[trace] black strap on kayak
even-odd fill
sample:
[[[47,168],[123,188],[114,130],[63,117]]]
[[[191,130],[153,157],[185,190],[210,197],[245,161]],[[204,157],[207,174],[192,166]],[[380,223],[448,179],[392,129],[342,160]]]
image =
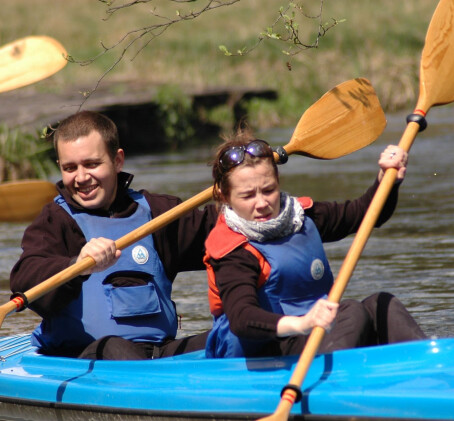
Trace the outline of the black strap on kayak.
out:
[[[407,116],[406,120],[407,124],[411,122],[415,122],[419,124],[419,132],[421,132],[425,130],[427,126],[427,122],[424,116],[419,114],[411,114]]]
[[[277,164],[285,164],[288,160],[288,155],[284,148],[285,147],[279,146],[273,149],[278,155],[279,157]]]
[[[300,387],[296,386],[298,385],[290,384],[286,384],[282,389],[281,394],[281,398],[287,389],[289,389],[295,392],[296,394],[295,403],[301,401],[302,397],[302,393]]]
[[[16,312],[18,312],[22,311],[28,307],[29,303],[27,298],[24,293],[20,292],[15,292],[17,293],[14,293],[10,296],[10,300],[13,301],[16,305]]]

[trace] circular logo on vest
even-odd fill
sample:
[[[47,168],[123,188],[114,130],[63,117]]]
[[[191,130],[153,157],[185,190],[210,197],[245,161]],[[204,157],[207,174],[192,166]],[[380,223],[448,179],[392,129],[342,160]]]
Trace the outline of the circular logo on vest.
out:
[[[312,276],[314,280],[319,280],[323,277],[324,273],[324,266],[323,262],[319,259],[314,259],[311,265],[311,276]]]
[[[137,246],[132,249],[132,256],[134,261],[139,264],[144,264],[148,261],[149,255],[149,254],[146,248],[140,245]]]

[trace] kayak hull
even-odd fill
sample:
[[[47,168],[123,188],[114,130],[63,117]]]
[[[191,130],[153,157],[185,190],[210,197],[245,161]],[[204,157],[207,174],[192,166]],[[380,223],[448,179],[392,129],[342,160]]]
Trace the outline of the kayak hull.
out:
[[[226,420],[255,419],[273,413],[279,402],[281,389],[289,380],[297,362],[297,357],[246,359],[206,359],[201,352],[157,360],[135,361],[92,361],[39,355],[30,344],[28,335],[0,339],[0,418],[36,420],[143,420],[184,420],[207,419]],[[295,419],[346,419],[452,419],[454,411],[454,340],[448,338],[340,351],[316,356],[303,384],[303,399],[292,407],[291,417]]]

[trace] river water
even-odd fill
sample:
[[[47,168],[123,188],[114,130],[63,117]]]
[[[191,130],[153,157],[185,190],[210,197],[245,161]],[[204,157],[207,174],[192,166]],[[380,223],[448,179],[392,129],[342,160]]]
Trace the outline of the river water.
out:
[[[454,158],[454,109],[449,106],[431,109],[428,118],[429,127],[417,137],[411,150],[407,176],[401,188],[398,208],[389,222],[379,229],[374,230],[350,281],[344,297],[361,299],[374,292],[387,291],[399,297],[429,336],[454,336],[454,170],[452,163]],[[362,150],[337,160],[321,161],[295,155],[290,157],[288,163],[280,167],[282,189],[296,195],[306,195],[318,200],[333,200],[340,201],[357,197],[367,189],[376,175],[378,156],[387,144],[398,142],[405,127],[405,114],[388,115],[388,124],[382,136],[373,144]],[[136,174],[132,187],[163,193],[175,194],[186,199],[211,185],[209,163],[213,147],[202,147],[182,153],[128,157],[125,170]],[[175,282],[173,298],[182,317],[180,336],[200,332],[210,327],[211,323],[207,302],[205,272],[179,274]],[[20,242],[26,224],[0,224],[0,305],[9,299],[8,279],[10,270],[21,253]],[[40,320],[29,310],[8,316],[2,326],[2,335],[30,332]],[[352,237],[325,246],[335,276],[352,241]],[[273,146],[284,145],[289,141],[293,128],[257,133],[263,138],[268,140]]]

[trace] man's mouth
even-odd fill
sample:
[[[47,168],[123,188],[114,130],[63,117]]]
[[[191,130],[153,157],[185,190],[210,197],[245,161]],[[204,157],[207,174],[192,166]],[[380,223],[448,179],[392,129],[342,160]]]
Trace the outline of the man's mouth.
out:
[[[90,193],[94,191],[98,186],[96,185],[90,185],[92,186],[82,187],[77,188],[78,195],[79,194],[86,196],[90,195]]]

